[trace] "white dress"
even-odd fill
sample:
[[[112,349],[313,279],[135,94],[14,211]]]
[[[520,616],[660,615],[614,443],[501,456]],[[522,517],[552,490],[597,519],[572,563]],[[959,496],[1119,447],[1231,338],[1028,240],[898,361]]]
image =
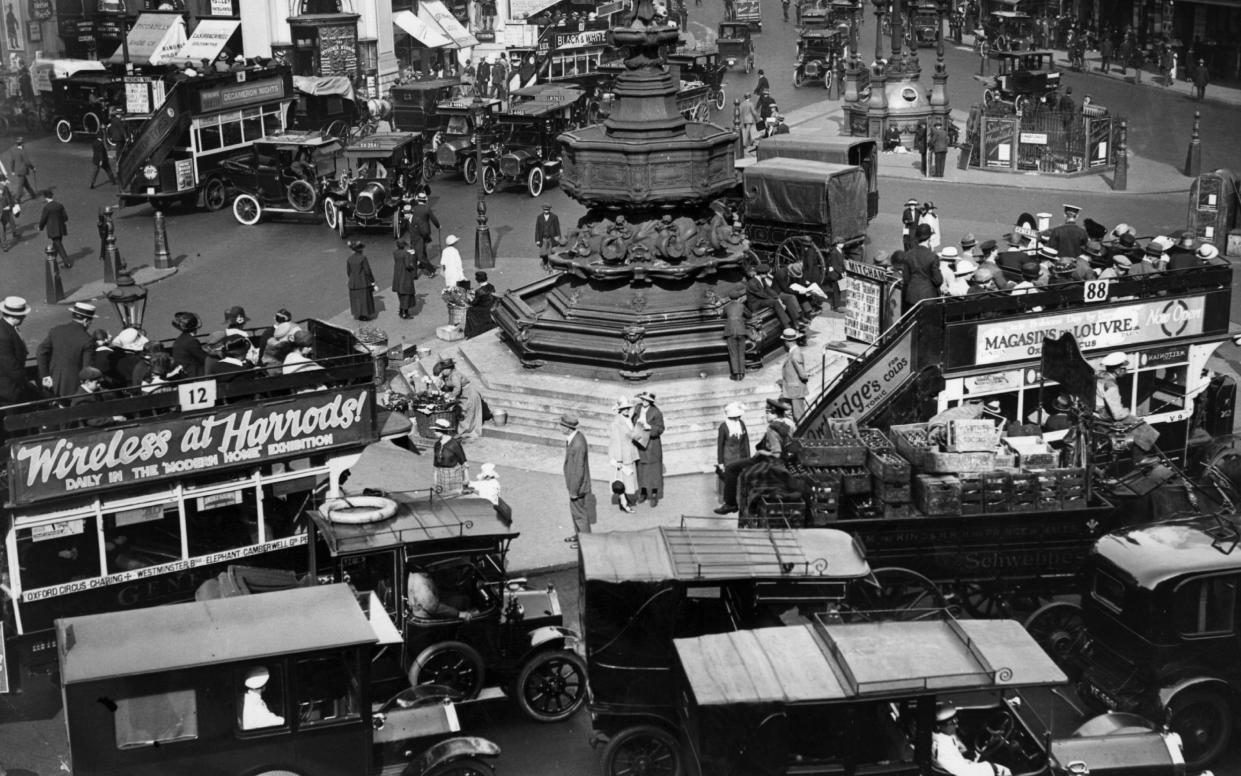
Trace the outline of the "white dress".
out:
[[[446,247],[442,251],[440,261],[444,277],[445,287],[454,287],[461,281],[465,279],[461,256],[455,245]]]

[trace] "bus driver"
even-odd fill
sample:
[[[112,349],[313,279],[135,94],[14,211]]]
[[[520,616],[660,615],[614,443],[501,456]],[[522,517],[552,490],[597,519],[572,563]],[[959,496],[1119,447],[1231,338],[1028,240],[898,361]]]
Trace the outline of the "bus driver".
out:
[[[957,736],[957,708],[950,702],[942,702],[937,708],[935,729],[932,735],[933,772],[950,774],[954,776],[1011,776],[1011,770],[1000,764],[967,759],[965,755],[966,747]]]
[[[285,718],[271,712],[262,696],[270,677],[268,669],[262,666],[256,666],[247,673],[245,680],[246,691],[243,699],[242,714],[242,730],[249,730],[279,726],[284,726]]]

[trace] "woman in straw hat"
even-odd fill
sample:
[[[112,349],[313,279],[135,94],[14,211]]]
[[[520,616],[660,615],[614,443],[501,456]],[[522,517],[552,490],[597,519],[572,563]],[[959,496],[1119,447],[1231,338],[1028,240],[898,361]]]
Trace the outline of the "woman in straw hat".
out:
[[[455,435],[452,423],[443,417],[435,420],[432,429],[437,438],[433,448],[434,491],[439,495],[456,494],[461,492],[468,478],[468,465],[466,455],[463,447]]]
[[[632,513],[637,496],[638,483],[637,474],[638,448],[635,444],[634,424],[630,417],[634,402],[627,398],[622,397],[615,400],[613,408],[613,416],[609,431],[608,455],[613,468],[614,496],[622,512]],[[621,488],[617,488],[615,483],[620,483]]]

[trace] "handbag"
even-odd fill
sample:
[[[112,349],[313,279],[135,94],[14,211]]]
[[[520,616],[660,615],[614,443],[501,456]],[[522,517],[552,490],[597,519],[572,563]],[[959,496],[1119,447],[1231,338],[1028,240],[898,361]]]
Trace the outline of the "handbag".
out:
[[[506,527],[511,527],[512,523],[512,508],[503,498],[499,498],[497,503],[494,507],[497,517]]]

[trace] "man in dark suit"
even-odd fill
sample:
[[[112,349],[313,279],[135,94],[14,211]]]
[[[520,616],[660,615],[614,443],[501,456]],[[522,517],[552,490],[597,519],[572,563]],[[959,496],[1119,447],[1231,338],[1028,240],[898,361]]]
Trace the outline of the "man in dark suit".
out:
[[[242,373],[253,369],[253,365],[246,360],[253,346],[249,339],[245,337],[233,335],[226,340],[223,346],[223,358],[214,364],[210,371],[210,375],[221,382],[230,382],[242,377]]]
[[[748,334],[745,308],[741,300],[744,293],[740,290],[734,290],[729,295],[729,300],[724,307],[725,322],[724,335],[726,342],[730,372],[730,380],[737,381],[744,379],[746,365],[745,360],[745,346]]]
[[[920,301],[940,296],[940,290],[943,280],[939,267],[940,259],[928,246],[932,233],[930,226],[926,224],[916,226],[915,237],[918,243],[913,249],[905,253],[905,301],[907,310]]]
[[[110,184],[115,185],[116,183],[111,167],[109,156],[104,138],[105,129],[101,127],[92,140],[92,163],[94,167],[89,188],[94,190],[97,178],[101,171],[107,175]]]
[[[1089,237],[1085,229],[1077,223],[1080,212],[1080,207],[1066,203],[1063,207],[1065,215],[1065,223],[1050,230],[1047,241],[1057,252],[1058,256],[1080,256]]]
[[[534,240],[538,248],[543,270],[551,270],[548,260],[551,251],[562,236],[558,216],[552,212],[551,204],[544,204],[541,215],[536,217]]]
[[[840,311],[842,307],[842,290],[840,284],[844,280],[846,270],[843,250],[844,240],[839,237],[835,237],[832,242],[832,247],[828,254],[823,289],[827,295],[833,311]]]
[[[17,199],[18,203],[22,202],[24,192],[28,192],[32,200],[38,195],[30,184],[29,177],[36,171],[34,166],[24,149],[24,138],[18,137],[9,153],[8,162],[8,173],[11,178],[11,188]]]
[[[18,330],[31,310],[25,300],[17,296],[9,296],[0,303],[0,404],[6,405],[34,399],[34,388],[26,378],[25,368],[27,356],[27,348]]]
[[[932,177],[943,178],[947,152],[949,146],[947,133],[940,122],[936,122],[931,130],[929,139],[930,149],[933,155],[933,164]]]
[[[440,223],[428,203],[428,195],[424,192],[419,192],[409,217],[411,236],[411,244],[415,253],[419,269],[426,271],[428,277],[434,276],[436,269],[434,264],[429,261],[427,249],[432,237],[432,226],[439,230]]]
[[[559,424],[566,437],[566,450],[564,464],[564,476],[569,498],[569,511],[577,533],[590,533],[593,520],[591,480],[588,444],[586,439],[579,428],[580,422],[576,415],[566,414],[561,416]]]
[[[79,392],[80,384],[79,373],[85,368],[92,365],[95,347],[94,339],[86,329],[96,317],[96,306],[86,302],[77,302],[70,309],[71,321],[53,327],[38,347],[36,355],[39,376],[42,386],[58,396],[65,397]]]
[[[757,81],[754,93],[760,97],[770,89],[769,79],[766,77],[763,69],[759,69],[757,72]]]
[[[65,269],[70,269],[73,264],[63,245],[63,237],[67,235],[67,213],[63,205],[54,199],[54,195],[51,189],[43,190],[43,195],[45,202],[38,226],[39,230],[44,230],[62,264]]]
[[[902,214],[903,232],[903,250],[908,251],[914,248],[917,243],[915,239],[915,230],[919,223],[919,202],[916,198],[912,198],[906,201]]]
[[[747,273],[746,290],[746,309],[752,315],[765,308],[771,309],[779,321],[782,328],[802,327],[800,304],[796,297],[789,294],[781,294],[772,286],[770,274],[771,270],[769,265],[759,264]]]
[[[393,255],[394,267],[392,286],[393,291],[398,297],[399,317],[404,320],[413,317],[412,311],[417,305],[415,282],[418,276],[418,269],[415,258],[404,239],[398,239]]]
[[[1190,231],[1183,231],[1180,236],[1179,243],[1166,251],[1169,260],[1167,270],[1177,270],[1195,268],[1201,266],[1202,262],[1197,255],[1194,233]]]

